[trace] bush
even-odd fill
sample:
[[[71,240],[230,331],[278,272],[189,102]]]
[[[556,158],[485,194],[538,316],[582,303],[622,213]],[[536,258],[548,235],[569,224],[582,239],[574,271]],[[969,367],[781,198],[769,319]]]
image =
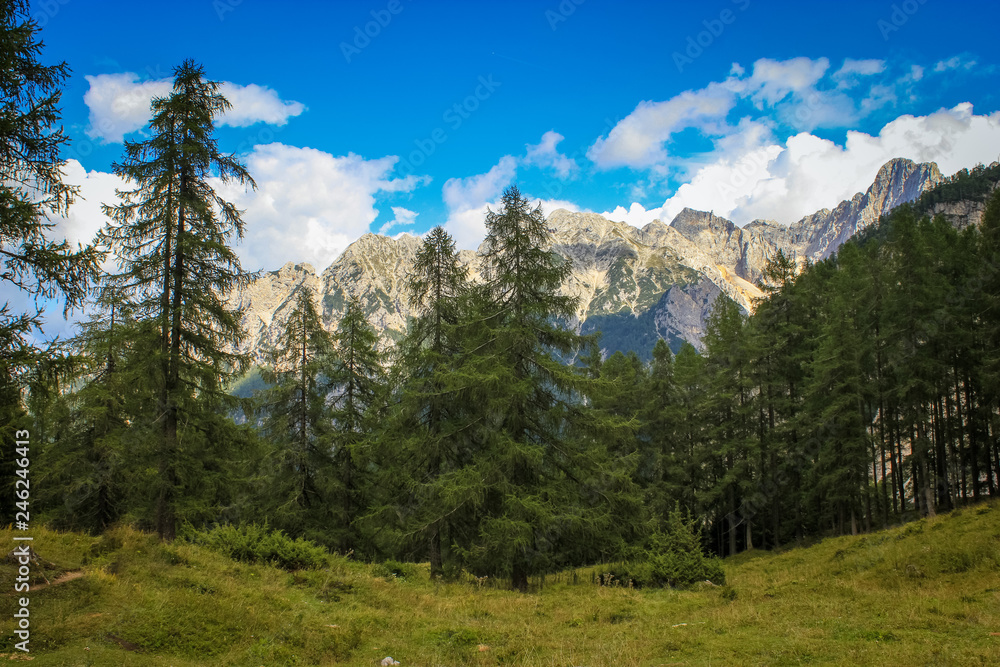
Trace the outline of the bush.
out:
[[[372,573],[374,576],[384,578],[388,580],[399,578],[405,579],[415,577],[417,572],[416,568],[413,564],[403,563],[393,560],[386,560],[385,562],[372,565]]]
[[[293,539],[280,530],[270,530],[266,523],[262,526],[254,524],[243,524],[239,526],[225,525],[218,526],[208,531],[197,531],[187,526],[182,532],[182,537],[187,541],[222,553],[235,560],[250,563],[267,563],[286,570],[295,570],[321,567],[327,563],[329,553],[325,548],[302,538]]]
[[[601,584],[641,587],[686,587],[698,582],[707,580],[717,585],[725,584],[724,571],[718,558],[704,555],[698,534],[692,523],[684,520],[676,508],[668,517],[664,529],[654,531],[641,551],[629,562],[609,568],[606,576],[601,577]]]

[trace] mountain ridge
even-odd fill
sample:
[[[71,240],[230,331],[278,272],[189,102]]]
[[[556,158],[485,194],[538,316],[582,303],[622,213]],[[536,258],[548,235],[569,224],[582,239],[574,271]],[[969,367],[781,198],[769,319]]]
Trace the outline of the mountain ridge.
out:
[[[757,286],[767,262],[780,250],[800,263],[828,258],[845,240],[871,225],[897,205],[914,200],[943,179],[936,165],[895,158],[883,165],[870,187],[831,209],[821,209],[788,225],[757,219],[741,227],[713,213],[685,208],[668,223],[656,219],[640,228],[593,213],[554,209],[546,219],[552,236],[551,249],[572,262],[572,271],[560,291],[578,299],[577,310],[568,325],[582,332],[603,331],[601,346],[606,354],[622,348],[647,353],[656,337],[665,338],[675,350],[684,340],[700,348],[706,320],[718,295],[724,293],[749,312],[762,293]],[[313,290],[325,327],[335,330],[348,299],[356,299],[388,347],[403,335],[411,315],[405,287],[422,239],[406,233],[394,238],[366,232],[320,273],[308,263],[288,262],[278,270],[267,272],[233,298],[244,311],[243,325],[249,335],[242,349],[260,362],[293,307],[293,294],[303,285]],[[474,281],[479,278],[478,256],[471,250],[459,252]],[[976,210],[963,212],[971,220]]]

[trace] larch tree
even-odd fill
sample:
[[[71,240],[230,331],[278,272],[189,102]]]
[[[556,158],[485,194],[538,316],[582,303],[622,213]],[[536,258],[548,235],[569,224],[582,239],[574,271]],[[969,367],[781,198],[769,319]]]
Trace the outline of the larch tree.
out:
[[[557,292],[571,265],[548,249],[550,235],[540,207],[532,208],[514,185],[503,192],[501,209],[486,213],[487,234],[481,256],[485,282],[477,329],[466,342],[471,348],[466,372],[476,377],[479,392],[474,403],[480,416],[477,426],[479,442],[472,461],[455,478],[480,480],[476,505],[477,529],[463,548],[466,563],[479,572],[509,576],[514,589],[526,590],[529,575],[567,564],[565,558],[597,560],[604,545],[612,543],[621,515],[615,513],[632,498],[630,474],[619,474],[604,448],[587,447],[587,440],[572,437],[573,423],[583,417],[585,377],[556,357],[570,358],[584,342],[580,336],[556,324],[558,319],[572,316],[575,299]]]
[[[372,491],[370,487],[372,477],[369,465],[373,458],[373,438],[379,418],[384,411],[387,385],[385,373],[377,349],[378,337],[356,300],[350,299],[333,338],[335,349],[334,361],[331,365],[329,404],[332,421],[330,444],[333,461],[333,482],[331,494],[332,521],[327,542],[342,551],[352,550],[368,553],[372,546],[366,542],[359,519],[368,508]]]
[[[444,573],[444,543],[457,518],[456,495],[445,492],[446,475],[460,466],[466,451],[464,415],[469,413],[467,398],[470,388],[457,371],[461,367],[463,303],[469,289],[467,268],[461,263],[452,238],[442,227],[435,227],[427,236],[416,258],[409,286],[409,300],[417,315],[400,347],[400,366],[404,377],[394,424],[396,435],[392,438],[394,453],[405,462],[394,474],[403,473],[407,489],[396,501],[405,498],[411,505],[404,528],[407,534],[418,532],[425,538],[432,579]]]
[[[314,303],[314,294],[306,285],[297,289],[294,306],[269,356],[270,367],[261,374],[271,386],[261,393],[259,407],[263,420],[263,432],[270,444],[264,475],[271,481],[266,485],[268,501],[274,506],[273,524],[294,534],[321,541],[329,519],[329,491],[332,462],[330,443],[332,428],[330,411],[327,401],[333,357],[333,339],[324,328]]]
[[[39,26],[29,15],[29,4],[23,0],[0,2],[0,296],[0,391],[0,442],[12,443],[18,430],[25,428],[25,395],[30,383],[37,383],[42,365],[51,367],[63,353],[55,343],[42,351],[37,341],[44,322],[41,304],[50,299],[63,299],[66,312],[82,306],[97,275],[100,255],[93,247],[73,249],[67,241],[54,240],[47,235],[55,227],[54,216],[66,213],[75,191],[63,182],[60,150],[68,140],[59,124],[61,88],[69,72],[66,62],[47,66],[38,60],[44,45],[38,37]],[[0,510],[11,510],[14,497],[12,449],[0,453]]]
[[[0,303],[0,391],[3,395],[0,425],[7,424],[22,408],[21,393],[26,381],[24,375],[42,355],[32,338],[44,322],[36,300],[63,298],[67,311],[83,304],[98,273],[99,253],[91,247],[73,249],[67,241],[54,241],[46,235],[56,224],[51,217],[68,212],[75,190],[63,182],[60,149],[69,141],[59,125],[61,88],[69,72],[67,64],[45,65],[38,61],[43,45],[38,37],[39,25],[29,17],[28,2],[13,0],[0,4],[0,180],[0,290],[6,295],[18,294],[17,303]],[[30,312],[14,312],[24,305]]]
[[[111,221],[101,233],[100,240],[117,258],[120,272],[110,277],[107,284],[126,299],[135,319],[154,321],[157,343],[149,361],[149,378],[158,400],[154,421],[160,425],[160,438],[155,456],[158,472],[155,505],[155,527],[161,538],[171,540],[175,535],[180,494],[193,492],[199,471],[219,471],[210,454],[183,440],[187,437],[205,437],[212,427],[194,417],[215,402],[226,400],[223,382],[241,370],[247,359],[236,351],[243,336],[238,311],[230,306],[225,296],[248,284],[253,275],[244,271],[230,243],[243,237],[244,223],[239,210],[216,193],[209,180],[214,177],[255,188],[252,178],[237,158],[219,152],[212,122],[231,105],[219,92],[219,83],[205,79],[203,68],[189,59],[175,69],[172,93],[152,101],[151,139],[125,143],[125,158],[114,165],[114,172],[136,188],[118,192],[121,203],[104,207]]]

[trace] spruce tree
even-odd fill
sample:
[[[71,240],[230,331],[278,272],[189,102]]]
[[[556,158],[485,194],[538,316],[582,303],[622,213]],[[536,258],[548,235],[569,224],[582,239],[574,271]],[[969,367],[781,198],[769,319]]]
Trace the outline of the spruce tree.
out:
[[[708,477],[703,488],[702,501],[718,527],[719,532],[728,535],[728,554],[733,555],[737,551],[738,531],[742,530],[744,548],[753,549],[753,523],[757,509],[751,500],[760,472],[754,428],[752,396],[754,390],[750,365],[746,318],[738,305],[726,295],[719,294],[707,323],[704,339],[706,358],[705,368],[706,388],[705,415],[707,444],[701,462]]]
[[[10,0],[0,4],[0,295],[0,399],[0,442],[13,443],[16,431],[26,427],[24,396],[34,368],[62,352],[56,344],[42,351],[32,339],[39,336],[44,321],[39,299],[63,299],[66,311],[82,306],[98,273],[99,253],[91,247],[73,249],[67,241],[55,241],[46,235],[55,225],[50,216],[66,213],[75,191],[62,181],[60,150],[68,140],[59,124],[61,88],[69,72],[66,62],[47,66],[38,60],[44,45],[38,37],[39,26],[29,15],[29,4],[24,0]],[[6,448],[0,456],[0,509],[8,509],[13,499],[13,457]],[[14,305],[7,300],[17,294]],[[4,511],[3,516],[13,516],[12,512]]]
[[[293,308],[269,356],[270,367],[262,372],[263,380],[272,385],[258,397],[263,433],[269,446],[263,473],[268,481],[265,485],[267,502],[272,506],[271,524],[292,534],[323,542],[330,515],[330,480],[332,473],[331,441],[332,419],[327,401],[333,361],[333,340],[323,326],[314,304],[314,294],[308,287],[299,286]]]
[[[400,347],[400,364],[403,380],[390,438],[392,451],[385,454],[401,463],[393,468],[395,487],[403,487],[391,501],[396,511],[409,517],[403,527],[407,534],[421,533],[425,541],[432,579],[443,574],[445,563],[444,544],[460,517],[444,489],[444,476],[460,466],[466,452],[463,415],[469,413],[465,398],[470,390],[459,374],[462,351],[462,325],[468,291],[467,270],[460,261],[452,239],[442,227],[435,227],[427,236],[417,255],[409,284],[409,300],[417,315]]]
[[[46,518],[61,528],[101,532],[136,506],[137,490],[154,481],[143,476],[142,441],[151,434],[141,421],[149,409],[141,363],[135,361],[148,355],[149,337],[129,315],[127,307],[110,299],[100,301],[88,320],[80,324],[80,333],[70,341],[76,360],[72,376],[60,398],[65,406],[65,413],[59,420],[33,408],[36,420],[47,422],[60,431],[44,445],[40,467],[42,473],[39,502],[44,506]]]
[[[112,221],[101,233],[101,242],[116,255],[120,272],[109,278],[109,287],[124,296],[135,318],[155,323],[156,351],[148,358],[151,389],[158,397],[155,420],[161,431],[156,459],[158,471],[155,508],[155,528],[162,539],[174,539],[181,494],[197,489],[199,470],[214,470],[213,451],[202,452],[184,439],[190,437],[205,438],[216,418],[205,410],[221,409],[225,401],[224,380],[240,370],[247,359],[236,351],[243,336],[238,312],[230,307],[224,296],[248,284],[253,275],[244,272],[229,242],[242,238],[244,226],[239,210],[216,194],[209,181],[214,177],[254,187],[253,180],[235,157],[219,153],[212,122],[230,106],[216,83],[205,79],[202,67],[189,60],[175,69],[172,93],[152,101],[151,139],[125,143],[125,159],[114,165],[114,172],[135,186],[134,190],[120,191],[121,203],[105,209]]]
[[[557,292],[571,265],[548,249],[550,236],[540,207],[532,208],[514,185],[503,192],[501,209],[486,213],[487,236],[482,247],[484,286],[480,313],[466,342],[470,348],[465,372],[475,375],[479,390],[474,401],[478,442],[470,464],[454,475],[456,486],[477,482],[479,489],[472,501],[477,511],[477,529],[462,548],[467,565],[484,574],[509,576],[514,589],[526,590],[529,575],[567,564],[568,559],[596,558],[616,540],[615,512],[627,503],[628,475],[620,475],[604,449],[592,447],[589,441],[572,436],[580,431],[574,427],[583,417],[585,377],[559,360],[573,355],[583,342],[580,336],[559,326],[555,321],[572,315],[575,300]],[[603,464],[605,476],[598,479],[597,466]]]
[[[328,396],[332,426],[330,442],[333,461],[333,480],[331,498],[333,517],[328,542],[341,551],[353,550],[370,554],[372,547],[357,521],[370,506],[372,495],[370,465],[374,458],[374,438],[380,418],[384,415],[387,387],[385,372],[376,349],[378,338],[357,301],[350,300],[334,336],[335,358],[330,370],[330,392]]]

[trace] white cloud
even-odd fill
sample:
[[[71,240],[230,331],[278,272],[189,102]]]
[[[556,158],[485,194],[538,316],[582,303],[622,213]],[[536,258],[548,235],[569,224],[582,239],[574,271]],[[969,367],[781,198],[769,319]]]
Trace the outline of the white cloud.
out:
[[[84,96],[84,102],[88,106],[90,126],[87,130],[87,136],[107,142],[123,142],[124,135],[138,130],[146,125],[150,117],[150,105],[152,98],[169,94],[173,83],[169,80],[138,81],[138,75],[130,72],[115,74],[104,74],[84,77],[91,84]]]
[[[639,168],[648,168],[664,164],[667,160],[667,153],[664,145],[673,134],[687,128],[695,127],[711,132],[711,127],[720,125],[736,103],[736,98],[728,86],[711,82],[706,88],[695,91],[685,91],[667,101],[659,102],[641,101],[636,109],[612,129],[607,136],[599,138],[588,151],[587,157],[601,168],[628,166]]]
[[[776,142],[761,130],[756,139],[734,142],[717,152],[712,162],[700,168],[689,182],[681,186],[661,207],[662,220],[669,221],[684,207],[710,210],[741,225],[759,217],[789,223],[822,208],[830,208],[869,187],[881,166],[894,157],[908,158],[918,162],[935,161],[945,175],[980,162],[988,163],[1000,158],[1000,112],[976,117],[971,104],[965,103],[922,117],[903,115],[885,125],[876,136],[850,130],[843,146],[805,132],[794,135],[784,142]],[[606,215],[644,219],[650,213],[634,204],[627,212],[621,207]]]
[[[393,227],[407,227],[413,225],[418,213],[407,209],[403,207],[394,207],[390,207],[394,215],[394,219],[382,225],[379,229],[378,233],[383,235],[388,233]]]
[[[957,55],[950,58],[937,62],[933,68],[933,72],[940,73],[955,69],[971,69],[978,63],[974,59]]]
[[[137,74],[130,72],[113,74],[89,75],[85,77],[91,86],[83,97],[88,108],[90,125],[87,131],[89,137],[107,142],[122,142],[125,135],[144,128],[150,117],[150,105],[153,98],[168,95],[172,88],[172,79],[164,79],[140,81]],[[245,86],[223,81],[221,91],[233,107],[219,119],[219,124],[243,127],[259,122],[280,126],[287,123],[288,118],[301,114],[306,108],[301,103],[281,100],[277,92],[265,86],[250,84]]]
[[[275,90],[255,84],[240,85],[229,82],[223,82],[220,87],[220,91],[231,104],[231,108],[220,118],[220,124],[236,127],[244,127],[260,122],[277,126],[285,125],[289,118],[300,115],[306,108],[303,104],[295,101],[283,101]]]
[[[633,202],[627,210],[619,205],[614,210],[602,212],[600,215],[606,219],[618,222],[624,222],[634,227],[640,228],[656,219],[661,219],[664,217],[662,213],[662,207],[648,210],[641,204]]]
[[[219,194],[245,211],[246,239],[237,249],[247,269],[276,268],[288,261],[306,261],[321,270],[333,262],[350,243],[368,231],[378,214],[376,199],[381,193],[410,192],[421,183],[420,177],[393,178],[392,173],[398,157],[392,156],[369,160],[352,153],[345,156],[335,156],[319,150],[272,143],[254,147],[247,160],[247,168],[259,187],[255,192],[246,192],[235,184],[214,183]]]
[[[857,84],[859,77],[870,76],[884,72],[886,67],[885,61],[876,59],[856,59],[846,58],[838,71],[832,74],[832,78],[841,81],[844,86],[851,86]]]
[[[692,127],[710,138],[730,136],[735,128],[727,119],[743,100],[788,126],[800,130],[810,130],[817,127],[844,127],[853,124],[861,116],[894,100],[888,89],[878,89],[858,103],[835,83],[846,89],[861,76],[870,77],[885,70],[885,62],[878,60],[846,60],[838,71],[828,76],[830,64],[827,58],[814,59],[799,57],[783,61],[764,58],[754,61],[750,75],[739,63],[733,63],[728,78],[696,90],[688,90],[662,102],[643,101],[605,136],[598,138],[586,154],[599,168],[628,167],[662,173],[679,161],[668,153],[670,139],[677,133]]]
[[[829,67],[829,61],[825,57],[814,60],[804,57],[799,57],[780,62],[765,57],[754,62],[752,75],[746,79],[730,80],[729,85],[735,90],[747,95],[761,108],[766,104],[772,107],[790,95],[798,95],[803,97],[814,90],[815,85],[823,76]]]
[[[574,160],[559,152],[556,145],[564,139],[563,135],[553,131],[548,131],[543,135],[540,144],[528,145],[524,164],[552,168],[560,178],[566,179],[578,172],[578,165]]]
[[[452,178],[445,182],[442,191],[443,198],[448,210],[448,219],[444,226],[454,239],[459,249],[476,249],[485,237],[485,216],[489,205],[495,210],[499,207],[498,199],[503,190],[514,181],[517,169],[517,159],[509,155],[505,155],[486,173],[463,178]]]
[[[63,169],[63,179],[65,184],[79,187],[79,193],[70,207],[67,215],[52,218],[56,225],[52,231],[53,238],[68,240],[72,244],[86,245],[92,243],[97,233],[106,223],[108,219],[103,212],[102,204],[114,205],[118,203],[117,190],[126,190],[131,189],[130,185],[115,174],[97,171],[87,171],[77,160],[69,159]]]

